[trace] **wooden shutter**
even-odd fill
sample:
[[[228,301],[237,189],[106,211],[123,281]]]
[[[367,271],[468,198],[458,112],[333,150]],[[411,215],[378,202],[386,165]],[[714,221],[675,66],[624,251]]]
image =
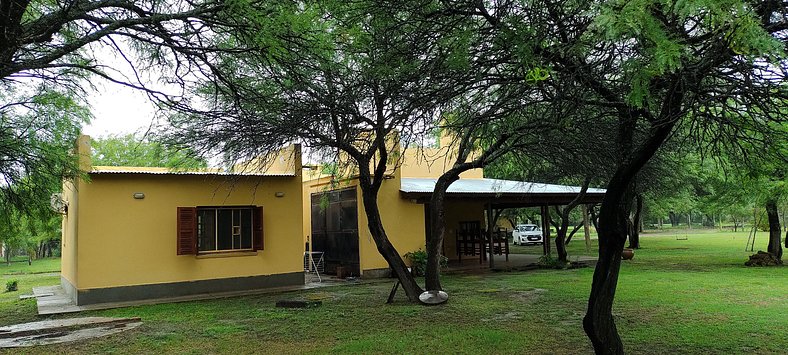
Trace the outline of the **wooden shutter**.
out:
[[[177,207],[177,255],[190,255],[197,254],[197,211],[196,207]]]
[[[253,250],[264,250],[264,244],[263,221],[263,206],[253,207],[253,217],[252,215],[253,223],[253,232]]]

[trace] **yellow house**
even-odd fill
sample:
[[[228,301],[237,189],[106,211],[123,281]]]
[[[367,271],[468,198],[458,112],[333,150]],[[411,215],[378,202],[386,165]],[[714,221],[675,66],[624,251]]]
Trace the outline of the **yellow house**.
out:
[[[226,173],[219,171],[172,171],[160,168],[107,167],[91,166],[89,138],[83,135],[77,143],[81,166],[89,174],[89,180],[65,181],[63,195],[67,206],[63,221],[61,286],[80,305],[111,302],[120,302],[247,290],[304,284],[302,221],[302,187],[300,147],[294,145],[288,152],[288,158],[275,161],[265,173]]]
[[[157,299],[304,285],[304,251],[322,260],[327,272],[368,277],[388,276],[389,266],[379,253],[368,228],[357,179],[352,176],[339,180],[302,166],[300,146],[286,148],[263,168],[255,161],[237,165],[232,173],[215,170],[175,171],[160,168],[91,166],[89,137],[83,135],[77,142],[81,168],[88,172],[89,180],[65,181],[63,194],[67,207],[63,220],[61,284],[77,305]],[[462,173],[447,191],[443,253],[452,260],[471,254],[483,257],[488,252],[502,252],[502,238],[482,235],[492,208],[542,206],[567,203],[577,195],[578,187],[529,183],[485,178],[482,168]],[[424,248],[429,231],[428,202],[436,180],[450,165],[453,153],[447,148],[419,148],[403,150],[398,166],[393,163],[379,192],[378,203],[385,230],[392,244],[403,255]],[[600,202],[605,190],[590,189],[583,203]]]

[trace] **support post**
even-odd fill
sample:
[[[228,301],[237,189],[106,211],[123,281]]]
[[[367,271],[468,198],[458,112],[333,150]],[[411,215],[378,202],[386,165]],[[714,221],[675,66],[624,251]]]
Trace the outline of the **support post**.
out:
[[[494,221],[493,222],[492,208],[491,203],[487,203],[487,216],[488,220],[487,225],[487,233],[489,249],[489,266],[491,269],[494,268],[494,253],[493,234],[492,230]]]
[[[584,204],[582,206],[583,222],[584,232],[586,251],[588,254],[590,251],[590,229],[588,213],[588,205]]]
[[[543,237],[543,255],[551,255],[550,228],[550,221],[549,206],[546,205],[541,207],[541,213]]]

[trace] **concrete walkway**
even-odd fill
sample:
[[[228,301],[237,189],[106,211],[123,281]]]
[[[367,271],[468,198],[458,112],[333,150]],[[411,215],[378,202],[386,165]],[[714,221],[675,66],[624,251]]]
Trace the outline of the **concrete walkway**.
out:
[[[464,257],[461,263],[455,260],[449,261],[448,269],[445,273],[449,274],[456,273],[482,273],[494,271],[509,271],[535,269],[539,267],[535,266],[542,255],[526,254],[509,254],[508,261],[505,255],[494,255],[494,268],[490,269],[489,260],[480,261],[478,256]],[[593,267],[597,261],[597,257],[587,256],[569,256],[569,262],[584,262]]]
[[[50,286],[34,287],[33,292],[37,301],[37,310],[39,315],[47,315],[116,308],[135,306],[209,299],[264,294],[279,293],[353,284],[363,284],[377,282],[373,280],[357,280],[349,281],[333,278],[328,275],[322,275],[322,282],[317,282],[314,274],[305,275],[306,283],[302,285],[233,292],[211,293],[177,297],[152,299],[127,302],[105,303],[78,306],[65,292],[60,285]]]

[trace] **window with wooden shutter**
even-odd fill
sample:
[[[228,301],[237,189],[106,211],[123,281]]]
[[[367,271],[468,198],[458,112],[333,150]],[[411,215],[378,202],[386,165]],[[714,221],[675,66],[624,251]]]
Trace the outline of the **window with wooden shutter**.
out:
[[[192,255],[197,253],[197,235],[196,231],[197,221],[196,214],[197,210],[196,207],[177,207],[177,255]]]
[[[263,221],[263,206],[254,207],[253,212],[253,250],[264,250],[264,244]]]

